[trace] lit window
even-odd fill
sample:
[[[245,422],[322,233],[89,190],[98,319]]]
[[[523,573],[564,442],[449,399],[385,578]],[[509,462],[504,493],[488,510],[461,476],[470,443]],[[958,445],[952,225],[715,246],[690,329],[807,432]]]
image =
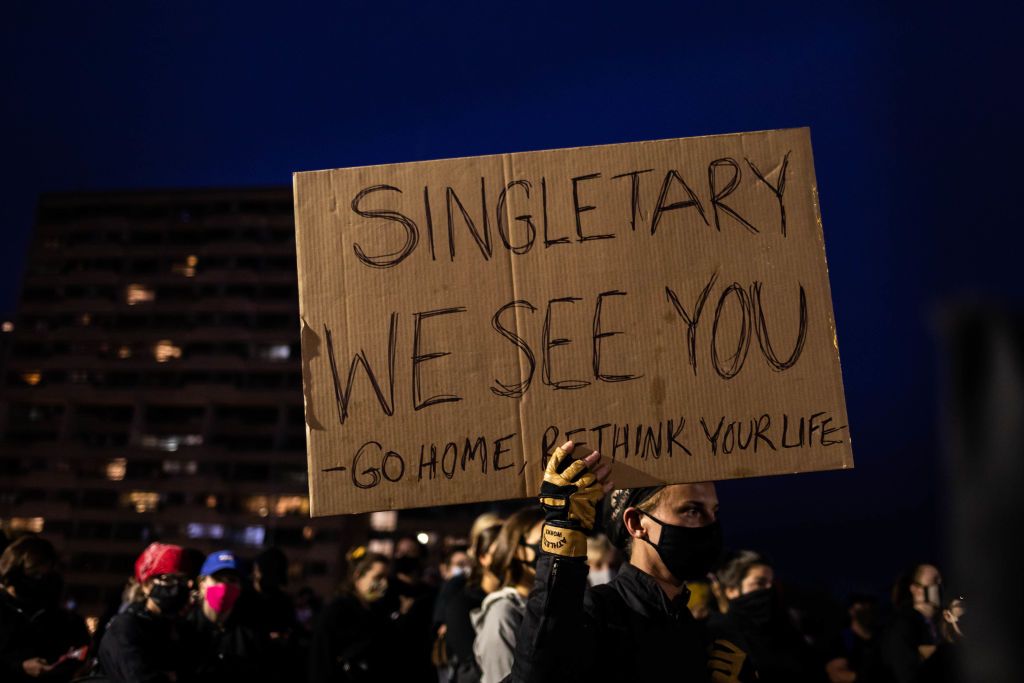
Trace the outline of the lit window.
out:
[[[196,273],[196,268],[198,264],[198,257],[194,255],[188,255],[183,262],[172,264],[172,272],[187,277],[194,277]]]
[[[278,361],[284,361],[290,359],[290,345],[286,344],[273,344],[258,347],[257,352],[257,357],[263,360]]]
[[[107,463],[106,468],[106,479],[113,481],[121,481],[125,478],[127,462],[125,458],[115,458]]]
[[[43,517],[14,517],[9,519],[0,519],[0,527],[6,531],[19,532],[42,533],[45,525],[45,521]]]
[[[130,306],[142,303],[151,302],[155,300],[155,293],[153,289],[142,284],[135,283],[127,285],[125,297],[126,303]]]
[[[246,526],[243,531],[241,540],[245,545],[259,546],[263,545],[265,538],[265,527],[261,526]]]
[[[153,346],[153,353],[155,360],[159,363],[164,363],[172,360],[181,358],[182,354],[182,349],[169,340],[160,340]]]
[[[269,516],[270,509],[269,504],[269,497],[260,495],[256,495],[246,497],[243,503],[245,508],[249,513],[257,515],[261,517],[265,517]]]
[[[307,496],[293,495],[291,496],[279,496],[276,501],[274,508],[275,516],[280,517],[291,515],[309,515],[309,500]]]
[[[132,355],[132,351],[130,347],[125,345],[119,347],[117,354],[118,359],[129,359]]]
[[[10,321],[4,321],[0,327],[3,332],[8,333],[14,331],[14,323]]]
[[[142,447],[170,452],[175,452],[181,447],[198,446],[202,445],[203,441],[202,435],[143,435],[140,442]]]
[[[134,508],[136,512],[141,513],[156,511],[160,501],[160,496],[158,492],[148,491],[133,491],[122,495],[122,505]]]
[[[381,511],[372,513],[370,515],[369,521],[371,529],[382,532],[393,532],[397,527],[398,514],[397,511]]]
[[[189,539],[223,539],[225,531],[223,524],[207,523],[189,523],[186,527],[186,534]]]
[[[191,475],[195,474],[197,470],[197,463],[193,460],[188,461],[170,460],[165,460],[162,464],[162,469],[165,474],[176,475],[186,474]]]
[[[206,497],[205,503],[207,508],[214,509],[218,506],[218,499],[216,495],[210,494]]]
[[[21,374],[21,378],[27,385],[31,386],[35,386],[39,384],[42,380],[42,376],[41,372],[35,371],[30,372],[26,372]]]

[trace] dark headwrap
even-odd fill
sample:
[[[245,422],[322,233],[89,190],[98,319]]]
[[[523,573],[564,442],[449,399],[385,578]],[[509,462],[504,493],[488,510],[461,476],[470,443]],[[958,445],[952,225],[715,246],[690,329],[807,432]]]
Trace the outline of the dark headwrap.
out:
[[[661,490],[664,486],[644,487],[614,490],[600,502],[602,506],[600,516],[605,533],[613,544],[620,549],[625,549],[629,537],[623,518],[623,514],[627,508],[639,506]]]

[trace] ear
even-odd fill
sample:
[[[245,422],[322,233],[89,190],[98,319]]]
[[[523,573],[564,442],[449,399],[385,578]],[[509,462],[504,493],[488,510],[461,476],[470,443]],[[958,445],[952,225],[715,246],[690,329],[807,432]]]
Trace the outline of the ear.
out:
[[[636,507],[629,507],[623,513],[623,521],[628,534],[634,539],[646,539],[648,536],[648,530],[643,526],[644,516]]]

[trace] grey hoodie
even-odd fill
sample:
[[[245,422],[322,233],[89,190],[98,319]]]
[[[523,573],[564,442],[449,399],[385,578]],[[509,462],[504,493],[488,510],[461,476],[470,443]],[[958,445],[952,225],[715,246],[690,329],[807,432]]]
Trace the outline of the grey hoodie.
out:
[[[526,600],[514,587],[505,587],[486,596],[480,608],[471,612],[471,619],[476,632],[473,648],[476,660],[482,672],[481,683],[498,683],[511,673],[516,645],[516,636],[526,608]]]

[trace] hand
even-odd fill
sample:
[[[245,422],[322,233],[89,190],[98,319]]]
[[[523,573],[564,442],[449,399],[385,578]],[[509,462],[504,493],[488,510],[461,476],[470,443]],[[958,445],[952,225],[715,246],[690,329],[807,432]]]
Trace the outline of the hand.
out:
[[[543,530],[541,547],[543,551],[568,557],[586,557],[586,539],[585,532],[593,530],[596,514],[596,504],[611,487],[610,476],[611,466],[601,462],[601,455],[595,450],[583,459],[573,461],[567,458],[573,447],[573,441],[568,441],[553,452],[548,462],[540,492],[540,502],[546,513],[546,523]]]
[[[718,639],[709,648],[708,666],[712,683],[738,683],[742,680],[749,680],[749,676],[741,679],[747,657],[745,652],[728,640]]]
[[[53,669],[53,666],[50,665],[42,658],[37,657],[26,660],[22,662],[22,667],[27,676],[34,678],[37,678]]]

